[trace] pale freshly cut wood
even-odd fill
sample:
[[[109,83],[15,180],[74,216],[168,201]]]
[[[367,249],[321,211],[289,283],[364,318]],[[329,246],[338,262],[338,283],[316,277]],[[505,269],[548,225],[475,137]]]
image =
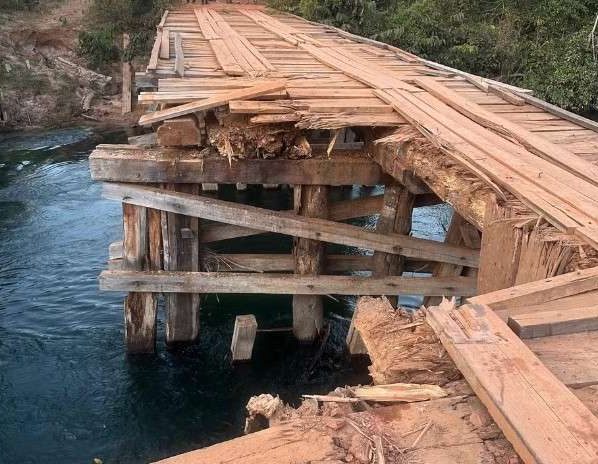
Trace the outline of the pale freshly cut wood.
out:
[[[396,234],[381,235],[350,225],[322,219],[299,217],[292,214],[228,202],[207,197],[167,191],[155,188],[136,186],[129,184],[105,183],[103,193],[106,198],[205,219],[283,234],[375,250],[401,255],[412,258],[466,265],[470,267],[478,267],[478,251],[433,241]]]
[[[147,125],[167,119],[209,109],[224,105],[233,100],[252,98],[272,92],[285,89],[286,82],[283,79],[276,81],[266,81],[251,87],[233,90],[223,95],[216,96],[200,101],[190,103],[143,115],[138,122],[142,125]]]
[[[348,295],[420,294],[445,296],[462,295],[470,295],[475,293],[475,279],[464,277],[437,278],[429,277],[389,277],[379,278],[348,276],[331,276],[327,275],[311,276],[288,274],[246,273],[193,272],[143,271],[126,271],[110,270],[100,273],[100,286],[101,290],[164,293],[189,293],[284,294],[321,295],[329,294]]]
[[[329,215],[328,219],[335,221],[340,221],[377,214],[381,209],[383,201],[382,195],[376,195],[357,199],[340,201],[331,203],[329,207]],[[234,225],[214,223],[206,226],[202,231],[201,241],[206,243],[229,239],[256,235],[264,233],[264,231],[252,229]],[[287,212],[294,212],[294,210],[288,210]]]
[[[350,388],[355,397],[363,400],[381,402],[410,402],[425,401],[445,397],[449,394],[443,388],[437,385],[427,384],[396,383],[383,385],[355,387]]]
[[[598,330],[593,332],[577,333],[537,338],[524,340],[525,344],[556,377],[568,386],[576,388],[598,384]]]
[[[161,42],[162,42],[160,33],[158,33],[155,40],[150,56],[147,68],[146,69],[148,73],[157,69],[159,56],[161,48]]]
[[[566,462],[594,464],[598,456],[598,420],[538,359],[525,345],[487,305],[465,305],[457,309],[454,304],[445,300],[437,307],[427,308],[426,319],[438,336],[453,360],[477,395],[525,463],[561,464]]]
[[[181,77],[184,77],[185,71],[185,60],[182,43],[182,39],[181,34],[177,32],[175,35],[175,61],[174,68],[175,74]]]
[[[598,330],[598,306],[592,306],[588,307],[574,308],[562,310],[542,311],[531,313],[526,313],[510,316],[507,323],[512,330],[522,339],[541,337],[579,332]]]
[[[496,310],[527,305],[533,305],[591,291],[598,290],[598,267],[575,271],[538,281],[531,282],[469,298],[467,302],[487,305]]]
[[[495,113],[488,111],[482,106],[472,102],[461,95],[435,80],[427,78],[415,79],[415,83],[458,111],[475,121],[503,135],[512,137],[532,152],[551,161],[569,171],[574,173],[594,185],[598,185],[598,167],[586,161],[569,151],[563,146],[552,143],[544,137],[539,136],[519,125]]]
[[[104,181],[161,183],[282,184],[345,185],[377,185],[387,183],[390,179],[376,162],[367,157],[362,151],[334,151],[330,158],[316,154],[311,158],[292,160],[282,158],[268,159],[243,159],[233,160],[231,165],[225,157],[219,156],[203,157],[197,149],[142,148],[132,145],[98,145],[89,158],[92,179]]]

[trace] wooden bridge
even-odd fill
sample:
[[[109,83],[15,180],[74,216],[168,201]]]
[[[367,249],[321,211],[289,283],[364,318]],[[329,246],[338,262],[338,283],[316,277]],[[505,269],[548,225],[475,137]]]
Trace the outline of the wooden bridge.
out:
[[[158,299],[163,295],[166,309],[166,336],[169,343],[194,341],[198,336],[201,293],[276,293],[293,295],[293,329],[298,340],[311,341],[323,328],[322,295],[424,295],[430,326],[525,463],[598,463],[598,421],[565,386],[598,384],[596,333],[598,326],[598,124],[539,100],[528,91],[429,62],[397,48],[286,14],[268,12],[258,5],[195,5],[164,13],[146,71],[138,74],[138,103],[149,109],[138,122],[155,130],[153,141],[128,145],[99,145],[90,158],[92,178],[104,182],[104,196],[123,203],[124,240],[111,245],[110,269],[100,275],[101,289],[129,292],[124,304],[126,343],[130,352],[154,351]],[[275,211],[217,199],[212,193],[215,184],[293,186],[294,205],[290,211]],[[295,237],[289,254],[221,253],[215,259],[227,264],[214,273],[206,264],[210,243],[260,234],[268,231]],[[410,236],[413,207],[448,202],[455,212],[444,243]],[[329,202],[331,190],[349,185],[385,185],[384,195]],[[326,254],[324,242],[350,246],[374,252],[356,256]],[[376,231],[347,224],[348,219],[379,214]],[[546,348],[534,350],[534,337],[544,337],[560,351],[557,361]],[[439,304],[441,296],[458,297],[463,305]],[[358,332],[349,337],[353,351],[360,345]],[[347,271],[364,271],[372,275],[352,275]]]

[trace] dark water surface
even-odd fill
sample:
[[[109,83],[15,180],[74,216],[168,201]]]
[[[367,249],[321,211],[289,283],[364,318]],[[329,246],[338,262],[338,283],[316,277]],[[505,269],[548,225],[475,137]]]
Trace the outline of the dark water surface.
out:
[[[68,464],[90,463],[95,456],[107,463],[144,463],[236,436],[242,432],[244,406],[251,395],[266,392],[280,394],[285,400],[296,401],[300,393],[325,392],[339,385],[368,382],[363,368],[355,369],[341,351],[347,323],[332,317],[332,330],[323,357],[314,364],[315,349],[297,347],[288,335],[258,334],[252,364],[231,368],[227,357],[235,314],[255,313],[261,328],[290,326],[290,298],[273,296],[210,296],[202,308],[201,341],[195,346],[171,353],[163,345],[163,324],[159,320],[157,356],[127,358],[122,341],[122,294],[98,292],[97,276],[105,266],[108,244],[121,237],[121,209],[117,203],[101,199],[100,185],[90,182],[87,157],[95,143],[125,141],[125,133],[94,134],[83,128],[17,136],[0,141],[0,464],[55,463]],[[288,193],[251,191],[236,199],[279,209],[287,207]],[[414,219],[414,228],[439,240],[443,236],[437,220],[430,212],[420,208]],[[272,235],[247,240],[240,245],[244,252],[262,247],[262,251],[282,251],[288,242]],[[327,302],[327,311],[350,316],[351,298]]]

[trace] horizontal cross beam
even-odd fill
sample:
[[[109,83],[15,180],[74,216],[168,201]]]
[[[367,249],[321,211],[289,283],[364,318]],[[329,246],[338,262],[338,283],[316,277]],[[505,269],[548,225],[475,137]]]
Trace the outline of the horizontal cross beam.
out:
[[[162,293],[218,293],[257,294],[296,294],[319,295],[327,294],[348,295],[382,295],[413,294],[443,296],[466,296],[475,294],[476,289],[475,279],[470,277],[399,277],[395,276],[379,278],[352,276],[331,276],[327,275],[307,276],[290,274],[202,272],[128,271],[108,270],[100,273],[100,289],[110,291],[125,291]]]

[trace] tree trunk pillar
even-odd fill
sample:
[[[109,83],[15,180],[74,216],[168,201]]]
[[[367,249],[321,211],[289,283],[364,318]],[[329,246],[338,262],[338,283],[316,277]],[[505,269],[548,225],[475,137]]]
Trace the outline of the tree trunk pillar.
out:
[[[323,310],[322,295],[293,295],[293,333],[300,342],[312,342],[323,328]],[[295,264],[295,274],[302,275],[318,275],[325,269],[325,244],[320,241],[302,238],[295,238],[293,252]],[[328,214],[328,187],[320,185],[295,186],[295,211],[301,215],[314,218],[326,218]]]

